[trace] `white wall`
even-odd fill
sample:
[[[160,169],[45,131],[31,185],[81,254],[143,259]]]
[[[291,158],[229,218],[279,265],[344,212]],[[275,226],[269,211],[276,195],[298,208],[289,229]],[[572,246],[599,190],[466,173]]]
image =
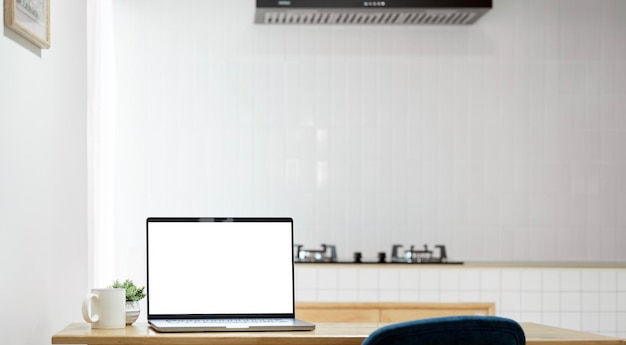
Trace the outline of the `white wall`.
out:
[[[460,260],[559,260],[626,261],[626,106],[626,23],[619,19],[626,14],[626,2],[614,0],[496,0],[493,9],[474,26],[449,27],[329,26],[266,26],[253,24],[254,2],[245,0],[220,2],[188,0],[173,6],[166,0],[115,1],[117,84],[116,217],[121,263],[134,262],[141,257],[146,216],[294,216],[297,242],[314,249],[321,243],[337,244],[340,256],[349,258],[355,250],[372,259],[380,251],[389,251],[392,244],[447,244],[449,257]],[[117,266],[134,277],[143,275],[143,262],[130,267]]]
[[[87,290],[87,231],[86,88],[86,17],[84,1],[56,0],[51,2],[51,48],[47,50],[34,49],[28,43],[5,28],[0,36],[0,278],[0,332],[3,344],[49,344],[51,335],[71,322],[80,320],[80,304]]]

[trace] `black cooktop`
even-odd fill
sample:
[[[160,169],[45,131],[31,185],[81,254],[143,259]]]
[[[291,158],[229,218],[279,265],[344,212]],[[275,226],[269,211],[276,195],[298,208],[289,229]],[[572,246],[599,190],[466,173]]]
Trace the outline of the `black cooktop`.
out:
[[[465,262],[459,261],[434,262],[387,262],[365,261],[361,262],[347,261],[321,261],[317,262],[313,261],[297,261],[294,263],[301,264],[352,264],[356,265],[365,264],[393,265],[461,265]]]

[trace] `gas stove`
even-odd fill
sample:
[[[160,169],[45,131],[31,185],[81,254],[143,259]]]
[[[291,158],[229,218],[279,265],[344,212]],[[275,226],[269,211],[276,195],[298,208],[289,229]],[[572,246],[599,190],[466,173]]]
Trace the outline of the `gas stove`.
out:
[[[402,250],[403,245],[393,244],[391,252],[391,257],[388,261],[387,252],[379,252],[377,261],[366,261],[362,260],[363,256],[361,252],[355,252],[353,256],[353,261],[338,261],[336,245],[322,244],[320,249],[303,249],[303,245],[299,244],[294,244],[294,262],[299,263],[327,263],[350,264],[463,264],[463,262],[448,260],[446,249],[444,245],[434,245],[434,251],[430,250],[426,244],[420,248],[416,248],[413,244],[406,250]]]

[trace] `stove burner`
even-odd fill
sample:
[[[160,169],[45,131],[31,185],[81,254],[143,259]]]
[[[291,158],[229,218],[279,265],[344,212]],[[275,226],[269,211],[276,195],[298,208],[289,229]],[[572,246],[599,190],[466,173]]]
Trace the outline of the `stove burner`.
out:
[[[337,256],[336,249],[335,245],[321,244],[322,249],[318,250],[302,249],[303,245],[296,244],[295,246],[294,244],[295,250],[294,262],[337,262]],[[327,255],[327,250],[330,252]]]
[[[439,249],[439,257],[433,257],[433,251],[429,250],[425,243],[422,250],[416,250],[415,246],[411,245],[409,250],[405,250],[403,255],[400,254],[400,248],[402,248],[402,245],[396,245],[398,244],[392,246],[392,255],[391,262],[423,263],[440,263],[447,262],[447,255],[446,250],[444,245],[437,245],[434,247]]]

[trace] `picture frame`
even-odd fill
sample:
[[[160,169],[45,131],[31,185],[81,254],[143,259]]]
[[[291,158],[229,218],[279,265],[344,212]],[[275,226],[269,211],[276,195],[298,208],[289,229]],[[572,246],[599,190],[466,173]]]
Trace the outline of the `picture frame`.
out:
[[[4,20],[5,26],[9,28],[39,48],[46,49],[50,48],[50,0],[4,0]]]

